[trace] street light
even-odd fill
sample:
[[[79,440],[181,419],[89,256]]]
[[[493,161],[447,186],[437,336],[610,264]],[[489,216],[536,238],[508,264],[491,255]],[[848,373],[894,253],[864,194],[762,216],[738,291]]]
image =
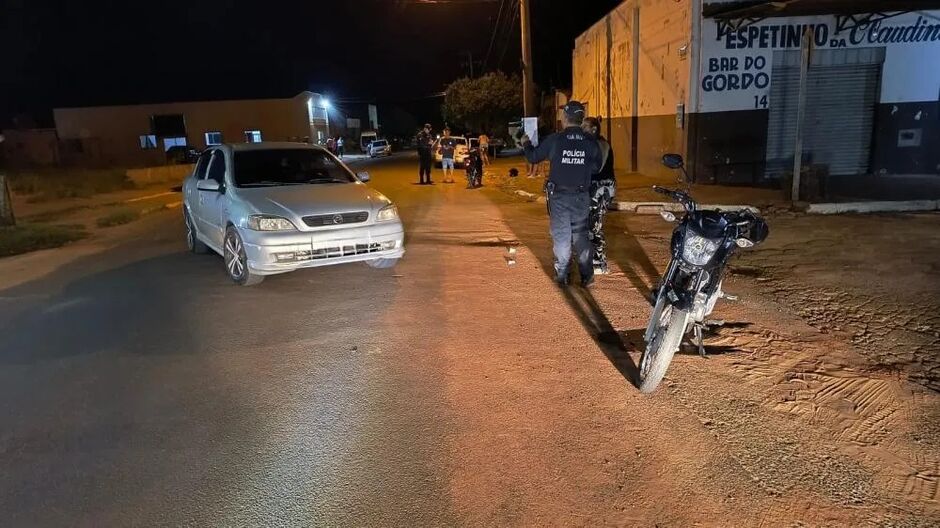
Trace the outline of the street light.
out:
[[[329,99],[325,98],[321,98],[320,103],[321,107],[325,109],[330,109],[331,107],[331,103]]]

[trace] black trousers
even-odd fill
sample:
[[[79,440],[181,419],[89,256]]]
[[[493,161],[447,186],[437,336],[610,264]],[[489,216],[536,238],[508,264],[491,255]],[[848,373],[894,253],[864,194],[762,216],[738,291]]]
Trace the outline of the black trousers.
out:
[[[432,156],[430,152],[419,152],[419,183],[431,183],[431,176]]]

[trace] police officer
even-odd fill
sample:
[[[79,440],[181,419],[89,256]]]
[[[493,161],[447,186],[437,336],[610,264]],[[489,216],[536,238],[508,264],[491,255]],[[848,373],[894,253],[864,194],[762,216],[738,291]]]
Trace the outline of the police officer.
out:
[[[603,229],[605,216],[616,193],[616,183],[614,171],[614,153],[608,141],[600,134],[601,124],[601,117],[586,117],[581,128],[596,139],[600,149],[602,170],[592,176],[590,195],[592,199],[589,220],[589,238],[594,248],[593,259],[594,270],[595,274],[609,274],[609,269],[606,254],[606,239]]]
[[[432,134],[432,128],[430,124],[425,124],[423,128],[416,136],[416,145],[419,157],[419,184],[425,185],[432,184],[431,175],[431,169],[433,158],[432,152],[434,141]]]
[[[585,116],[585,108],[582,103],[572,100],[564,108],[565,130],[548,136],[534,147],[527,135],[522,138],[526,158],[531,163],[538,163],[550,159],[550,169],[546,186],[550,219],[550,230],[553,241],[555,261],[554,265],[556,282],[561,286],[567,286],[573,244],[583,287],[588,287],[594,282],[593,249],[588,237],[588,222],[591,203],[590,191],[591,177],[601,169],[601,153],[594,138],[582,130],[581,126]]]

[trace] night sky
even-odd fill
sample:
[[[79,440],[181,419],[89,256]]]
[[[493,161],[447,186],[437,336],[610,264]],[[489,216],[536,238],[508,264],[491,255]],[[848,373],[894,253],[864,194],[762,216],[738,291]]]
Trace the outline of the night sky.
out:
[[[447,83],[469,72],[468,54],[472,52],[477,73],[490,50],[485,70],[519,71],[519,20],[510,28],[507,22],[516,0],[503,0],[502,29],[493,40],[493,30],[500,12],[501,1],[435,0],[442,3],[425,3],[421,0],[277,1],[164,1],[0,0],[0,40],[5,51],[0,76],[0,124],[9,125],[15,115],[29,115],[40,125],[50,126],[52,107],[245,98],[288,97],[308,88],[339,100],[369,99],[387,103],[409,102],[441,91]],[[536,81],[542,86],[569,87],[573,39],[618,4],[618,0],[531,0]]]

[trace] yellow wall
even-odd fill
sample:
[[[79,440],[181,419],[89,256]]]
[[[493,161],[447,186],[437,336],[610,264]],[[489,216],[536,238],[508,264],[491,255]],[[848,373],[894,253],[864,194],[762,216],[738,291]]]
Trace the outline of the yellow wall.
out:
[[[638,152],[639,170],[648,173],[665,172],[658,162],[664,152],[685,152],[685,129],[676,128],[677,103],[685,104],[687,114],[689,106],[689,85],[692,57],[691,49],[692,29],[692,0],[627,0],[576,39],[573,55],[573,98],[587,103],[588,114],[603,116],[610,123],[602,125],[604,134],[608,135],[615,150],[616,167],[621,170],[630,170],[632,143],[632,117],[638,117]],[[637,108],[633,109],[634,89],[634,30],[635,8],[639,8],[639,26]],[[684,55],[679,53],[682,46],[687,46]]]

